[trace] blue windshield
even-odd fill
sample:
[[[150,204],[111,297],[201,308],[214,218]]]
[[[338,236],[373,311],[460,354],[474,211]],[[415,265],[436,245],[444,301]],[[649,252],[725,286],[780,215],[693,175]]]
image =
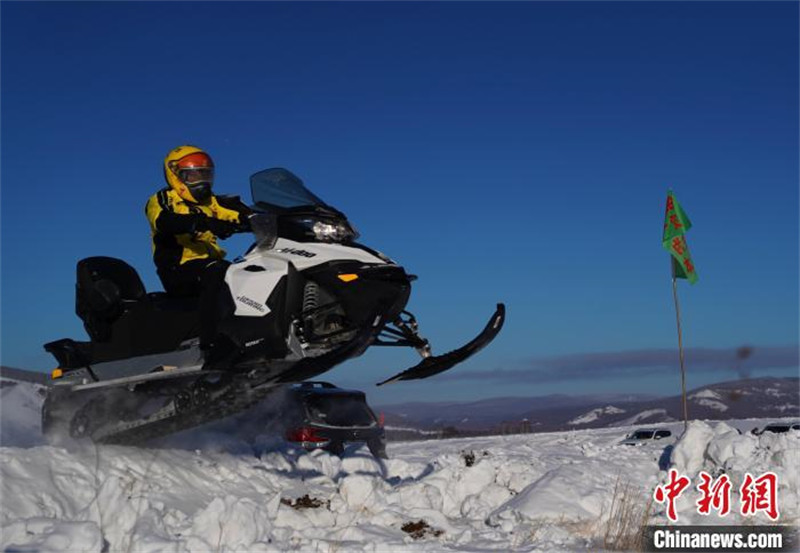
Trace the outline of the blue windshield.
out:
[[[283,168],[271,168],[253,174],[250,179],[252,198],[254,204],[266,204],[283,208],[292,208],[304,206],[328,206],[323,201],[307,189],[296,175]]]

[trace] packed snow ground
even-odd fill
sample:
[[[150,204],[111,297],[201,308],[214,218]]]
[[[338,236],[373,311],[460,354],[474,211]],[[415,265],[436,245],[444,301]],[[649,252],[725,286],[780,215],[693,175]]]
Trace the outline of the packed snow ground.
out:
[[[309,453],[290,448],[274,437],[263,436],[251,443],[237,438],[235,429],[223,426],[183,434],[152,448],[87,445],[67,448],[44,445],[32,420],[36,398],[20,386],[13,392],[3,388],[2,501],[2,551],[189,552],[212,551],[488,551],[576,551],[602,548],[616,483],[623,483],[632,502],[646,508],[655,487],[665,481],[670,465],[696,481],[700,469],[718,475],[724,470],[738,486],[744,471],[756,475],[770,470],[779,475],[780,524],[798,523],[798,474],[800,437],[796,434],[739,434],[730,424],[694,422],[679,441],[663,440],[636,447],[618,445],[630,428],[398,443],[388,444],[389,461],[374,460],[365,448],[349,447],[342,459],[321,451]],[[695,496],[688,492],[677,501],[680,524],[769,524],[765,515],[746,520],[736,512],[723,519],[697,515],[694,506]],[[663,505],[654,504],[650,518],[652,523],[667,523]],[[745,431],[767,422],[750,420],[735,424]],[[667,425],[676,435],[682,431],[681,423]]]

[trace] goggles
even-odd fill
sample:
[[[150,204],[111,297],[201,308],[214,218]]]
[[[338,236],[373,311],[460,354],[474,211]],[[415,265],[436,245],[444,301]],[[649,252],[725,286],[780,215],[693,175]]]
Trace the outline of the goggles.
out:
[[[213,183],[214,175],[214,169],[210,167],[208,168],[194,168],[178,169],[177,174],[178,177],[185,185],[190,186],[195,184],[206,183],[210,185]]]

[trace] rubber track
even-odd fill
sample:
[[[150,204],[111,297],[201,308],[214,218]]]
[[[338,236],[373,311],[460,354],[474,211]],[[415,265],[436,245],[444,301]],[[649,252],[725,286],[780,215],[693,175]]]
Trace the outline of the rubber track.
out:
[[[267,397],[274,389],[274,385],[262,385],[254,389],[250,389],[243,393],[234,381],[210,403],[193,407],[189,410],[150,423],[146,422],[138,426],[120,431],[96,440],[99,443],[121,445],[139,445],[151,439],[163,437],[167,435],[214,421],[245,410]]]

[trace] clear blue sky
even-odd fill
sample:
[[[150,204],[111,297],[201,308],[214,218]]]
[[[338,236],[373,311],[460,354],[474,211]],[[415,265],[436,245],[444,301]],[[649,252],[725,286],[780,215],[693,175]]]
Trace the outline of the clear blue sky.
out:
[[[2,247],[2,364],[45,371],[55,366],[40,344],[63,337],[85,337],[74,311],[74,263],[90,255],[121,256],[137,268],[149,290],[161,288],[152,265],[144,201],[163,184],[161,162],[168,149],[187,142],[209,150],[217,163],[216,191],[248,195],[247,176],[262,168],[284,165],[302,177],[313,191],[351,216],[365,243],[382,250],[419,276],[409,305],[439,354],[462,344],[481,328],[498,300],[508,304],[507,326],[495,343],[446,377],[376,389],[370,385],[418,362],[414,351],[374,350],[328,374],[335,382],[365,388],[376,401],[624,391],[678,393],[677,352],[665,363],[663,350],[678,350],[667,255],[660,243],[665,196],[671,186],[695,224],[688,237],[700,276],[698,285],[679,282],[690,386],[736,377],[736,370],[756,375],[797,375],[798,306],[798,2],[432,3],[3,2],[0,8],[2,141],[0,183]],[[738,365],[732,350],[747,343],[755,354]],[[227,241],[232,258],[248,244],[242,237]],[[608,360],[627,359],[624,369]]]

